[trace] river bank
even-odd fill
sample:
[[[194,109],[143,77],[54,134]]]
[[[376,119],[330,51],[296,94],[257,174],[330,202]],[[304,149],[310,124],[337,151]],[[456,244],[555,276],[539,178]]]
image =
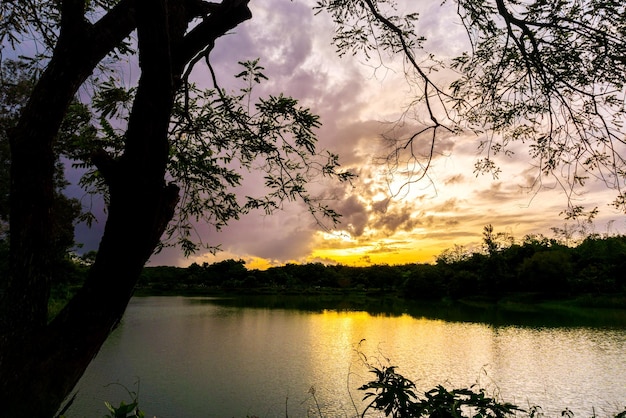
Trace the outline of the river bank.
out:
[[[582,326],[626,328],[626,295],[580,295],[573,297],[549,297],[540,294],[520,293],[511,293],[498,298],[483,296],[476,296],[454,299],[447,298],[414,300],[405,298],[399,293],[370,290],[342,290],[330,288],[315,288],[298,291],[271,288],[261,289],[217,289],[189,288],[174,290],[139,288],[134,295],[141,297],[154,296],[183,296],[203,298],[210,298],[217,304],[225,306],[240,306],[273,309],[299,310],[308,312],[335,311],[362,311],[374,315],[398,316],[406,314],[410,316],[461,322],[478,322],[496,325],[549,326]]]

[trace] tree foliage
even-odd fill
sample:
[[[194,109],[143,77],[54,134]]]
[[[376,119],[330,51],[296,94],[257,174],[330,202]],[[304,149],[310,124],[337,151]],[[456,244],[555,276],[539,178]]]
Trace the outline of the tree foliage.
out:
[[[10,224],[9,273],[2,277],[0,297],[0,379],[3,404],[16,405],[5,412],[9,414],[51,415],[79,378],[107,336],[121,318],[145,262],[164,241],[162,236],[176,238],[186,252],[195,250],[198,240],[192,236],[192,222],[207,221],[218,228],[247,211],[259,208],[270,214],[286,200],[301,199],[314,215],[337,221],[339,215],[307,193],[306,184],[315,174],[349,180],[352,174],[341,171],[335,154],[318,155],[315,132],[319,125],[318,117],[286,95],[252,99],[253,87],[266,78],[258,61],[245,62],[239,77],[244,85],[239,92],[227,92],[216,84],[210,91],[199,91],[187,79],[195,65],[208,57],[217,39],[252,16],[246,0],[226,0],[219,4],[197,0],[177,2],[134,0],[3,2],[1,6],[0,35],[3,64],[6,51],[14,59],[20,49],[35,51],[18,65],[33,69],[28,90],[10,90],[20,99],[7,102],[3,115],[15,117],[5,132],[10,149],[10,205],[7,218]],[[62,200],[54,180],[62,159],[87,172],[81,183],[89,191],[103,194],[108,214],[100,247],[81,289],[52,321],[48,322],[48,298],[57,273],[52,267],[61,234],[55,226],[62,217],[54,203]],[[248,171],[259,166],[265,173],[265,192],[239,200],[234,191]],[[115,66],[132,59],[141,68],[137,83],[129,87],[121,84]],[[12,76],[13,69],[3,65],[3,79]],[[19,402],[19,397],[35,396],[30,402]],[[94,220],[87,211],[83,219]]]
[[[480,388],[476,389],[474,384],[470,387],[449,390],[439,385],[419,396],[414,382],[396,371],[397,367],[390,365],[373,365],[365,354],[361,352],[359,346],[356,350],[360,358],[375,378],[358,388],[365,392],[363,400],[369,400],[368,404],[360,415],[363,418],[370,409],[383,412],[386,417],[401,418],[417,418],[421,417],[436,418],[502,418],[516,416],[518,412],[525,412],[520,408],[513,404],[488,396],[485,389]]]
[[[243,260],[227,260],[214,263],[193,264],[187,268],[163,267],[146,267],[139,285],[147,293],[160,291],[209,293],[226,291],[247,292],[253,288],[260,292],[275,293],[341,291],[357,291],[381,297],[398,295],[409,300],[432,300],[486,297],[495,300],[512,295],[531,295],[536,300],[544,298],[570,298],[601,295],[623,296],[626,291],[626,281],[621,273],[626,265],[626,237],[589,235],[575,246],[567,245],[561,240],[539,236],[526,236],[520,242],[510,237],[490,250],[487,244],[483,249],[473,251],[459,246],[441,253],[435,264],[372,265],[359,267],[342,265],[324,265],[320,263],[290,264],[265,270],[247,269]]]
[[[626,63],[626,11],[622,1],[584,1],[541,0],[526,2],[503,0],[454,0],[459,21],[465,27],[470,43],[470,50],[448,62],[424,50],[427,40],[414,31],[420,17],[418,13],[399,15],[395,2],[362,0],[358,1],[318,1],[318,7],[329,10],[338,28],[335,42],[340,53],[364,53],[368,58],[371,51],[402,52],[407,76],[414,88],[415,98],[405,111],[405,117],[414,117],[420,127],[405,135],[387,137],[391,150],[386,160],[391,172],[408,176],[406,180],[410,184],[427,177],[438,139],[465,131],[477,134],[483,155],[475,163],[475,174],[489,173],[497,178],[501,171],[497,155],[511,156],[522,149],[531,157],[535,168],[535,179],[530,188],[536,193],[549,180],[557,183],[566,194],[568,207],[563,213],[568,217],[594,216],[596,212],[577,203],[577,198],[591,180],[599,180],[617,192],[613,207],[626,210],[624,193],[626,134],[624,130]],[[448,87],[436,81],[438,72],[452,69],[459,75]],[[377,53],[375,57],[384,65],[392,59]]]
[[[471,125],[490,132],[483,144],[488,155],[477,164],[477,171],[495,171],[491,157],[501,152],[511,152],[517,142],[527,144],[529,152],[536,162],[540,174],[556,176],[571,199],[590,178],[598,178],[617,191],[616,206],[625,210],[623,191],[626,165],[624,157],[626,133],[623,128],[626,70],[625,48],[626,36],[626,9],[621,1],[569,1],[553,0],[525,3],[497,0],[492,3],[459,0],[457,9],[471,40],[472,50],[455,60],[453,67],[459,70],[463,76],[452,85],[454,95],[465,99],[459,107],[460,114]],[[576,215],[577,204],[568,210],[568,215]]]
[[[194,230],[197,224],[210,225],[219,230],[229,222],[252,210],[260,209],[268,215],[283,207],[283,202],[299,200],[305,203],[311,214],[322,224],[325,218],[336,224],[341,216],[328,206],[320,204],[307,190],[307,184],[313,177],[326,176],[334,177],[342,181],[349,181],[354,174],[340,169],[338,156],[328,152],[324,155],[318,154],[316,131],[320,126],[319,117],[306,108],[299,106],[297,100],[283,95],[252,99],[259,84],[268,79],[258,59],[239,63],[243,70],[235,76],[241,85],[238,91],[230,92],[216,85],[213,89],[200,89],[190,82],[177,94],[172,112],[168,136],[171,143],[166,176],[181,188],[181,200],[159,246],[179,245],[187,256],[203,245],[203,237]],[[124,149],[124,134],[113,126],[120,123],[127,124],[136,89],[125,89],[110,80],[101,84],[93,103],[94,111],[99,114],[100,135],[81,142],[74,141],[74,167],[88,170],[81,180],[82,185],[95,195],[103,194],[108,202],[108,188],[100,172],[90,159],[93,153],[104,150],[111,155],[120,156]],[[235,192],[249,173],[254,170],[265,172],[263,193],[243,199]]]

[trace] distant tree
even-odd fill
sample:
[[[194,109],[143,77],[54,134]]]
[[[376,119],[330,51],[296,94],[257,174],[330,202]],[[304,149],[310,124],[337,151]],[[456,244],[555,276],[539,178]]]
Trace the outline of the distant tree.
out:
[[[461,298],[473,295],[480,294],[480,290],[479,285],[481,280],[480,277],[480,270],[474,270],[466,268],[460,268],[446,272],[446,296],[453,298]]]
[[[249,276],[248,270],[246,269],[244,260],[239,260],[229,259],[208,265],[205,269],[205,279],[207,284],[214,285],[221,285],[227,283],[231,285],[242,282],[246,278]]]
[[[310,286],[329,286],[336,285],[336,283],[333,276],[322,263],[306,263],[299,267],[301,280],[305,283]]]
[[[510,290],[512,272],[511,265],[507,261],[504,254],[514,243],[514,238],[506,233],[500,232],[496,233],[492,225],[488,223],[483,230],[483,244],[484,250],[488,256],[485,259],[479,275],[479,286],[482,291],[494,295],[499,295],[506,291]]]
[[[295,266],[292,264],[288,264],[282,267],[272,267],[267,270],[267,274],[273,284],[282,287],[290,287],[301,284],[298,279],[292,275],[293,271],[292,266]]]
[[[457,263],[465,260],[471,256],[471,253],[468,249],[461,245],[456,244],[451,248],[446,249],[436,257],[436,263],[442,265]]]
[[[542,235],[531,234],[524,237],[522,245],[527,248],[532,249],[533,252],[546,250],[551,247],[559,244],[556,239],[550,239]]]
[[[427,299],[440,298],[447,295],[446,283],[444,283],[441,266],[425,264],[423,265],[414,265],[403,275],[404,281],[402,284],[402,291],[405,297],[413,299]]]
[[[572,251],[575,262],[575,276],[570,280],[577,291],[583,291],[595,293],[609,293],[626,291],[626,281],[624,273],[626,266],[626,236],[620,236],[602,238],[598,237],[588,237]]]
[[[570,281],[573,275],[573,266],[569,249],[563,248],[556,248],[548,251],[538,252],[523,261],[520,270],[520,280],[522,288],[519,290],[544,293],[549,295],[568,294],[570,291]]]
[[[501,232],[495,233],[493,225],[489,224],[483,228],[483,246],[486,253],[490,255],[494,255],[499,252],[505,249],[510,247],[515,241],[513,237],[509,233]]]
[[[364,268],[367,279],[368,287],[379,289],[382,291],[392,290],[402,279],[402,275],[394,266],[384,265],[372,265]]]
[[[186,270],[189,281],[194,282],[192,283],[198,284],[202,283],[205,284],[206,279],[206,275],[205,271],[208,266],[208,263],[203,263],[202,266],[195,262],[188,266]]]

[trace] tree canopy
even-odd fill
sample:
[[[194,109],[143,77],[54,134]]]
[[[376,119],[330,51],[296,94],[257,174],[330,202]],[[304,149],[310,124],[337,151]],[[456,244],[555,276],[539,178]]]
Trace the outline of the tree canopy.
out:
[[[415,182],[427,175],[436,141],[442,134],[468,131],[476,133],[482,153],[475,166],[475,173],[490,173],[496,178],[502,171],[493,158],[499,154],[511,155],[521,150],[527,152],[536,165],[534,189],[539,189],[546,176],[555,179],[568,196],[567,216],[593,215],[594,211],[577,204],[574,200],[589,180],[599,179],[616,191],[614,206],[622,211],[626,209],[624,195],[626,136],[624,129],[626,62],[625,56],[626,12],[623,2],[586,0],[579,1],[541,0],[526,2],[501,0],[485,1],[460,0],[443,2],[455,4],[458,20],[466,29],[471,49],[449,61],[423,50],[425,39],[414,29],[420,18],[418,13],[401,16],[389,11],[395,3],[388,1],[325,1],[318,1],[318,7],[329,11],[338,27],[335,42],[340,53],[371,53],[381,48],[404,56],[407,79],[414,84],[415,99],[405,113],[409,117],[415,117],[422,127],[404,136],[387,138],[393,143],[387,160],[391,169],[403,174],[408,167],[418,166],[409,173],[408,183]],[[437,73],[446,69],[455,71],[458,76],[449,86],[438,83]],[[430,152],[425,156],[419,154],[421,140],[431,142]]]
[[[240,91],[228,92],[217,84],[210,56],[216,42],[229,42],[222,36],[252,17],[248,0],[203,1],[133,0],[4,1],[0,5],[0,37],[3,62],[9,55],[35,69],[33,84],[16,107],[3,106],[3,116],[16,116],[16,123],[2,129],[10,146],[9,271],[0,286],[0,399],[10,415],[50,416],[57,410],[112,329],[121,318],[145,262],[169,235],[188,251],[195,250],[192,222],[203,219],[218,228],[247,210],[261,209],[270,214],[286,200],[301,199],[314,215],[337,220],[340,215],[308,193],[306,185],[315,174],[349,181],[353,175],[341,170],[337,154],[320,155],[315,143],[319,117],[287,95],[256,97],[252,92],[266,77],[258,60],[242,62]],[[384,60],[384,56],[400,56],[405,64],[407,80],[417,90],[412,111],[422,126],[404,137],[391,138],[393,146],[388,161],[392,169],[415,160],[417,169],[409,171],[408,183],[426,175],[439,134],[475,131],[486,153],[476,164],[476,171],[499,174],[492,155],[513,152],[514,145],[524,144],[537,163],[537,183],[547,174],[556,177],[571,194],[590,177],[599,177],[618,192],[615,205],[624,209],[624,103],[626,12],[621,1],[455,1],[458,17],[467,30],[472,49],[449,63],[422,52],[423,39],[418,30],[419,13],[402,14],[392,0],[318,0],[313,9],[330,15],[336,26],[334,41],[339,54]],[[47,304],[53,274],[57,188],[56,177],[60,156],[87,170],[84,186],[105,195],[108,216],[100,246],[83,288],[52,321],[48,321]],[[240,199],[233,190],[253,167],[264,171],[266,189],[261,194]],[[125,60],[135,60],[141,73],[131,87],[120,84],[111,69]],[[215,85],[207,91],[199,90],[190,79],[193,69],[203,61]],[[453,69],[460,76],[450,87],[438,83],[434,70]],[[414,143],[429,140],[431,153],[423,158],[415,151]],[[586,212],[572,203],[567,214],[575,217]],[[2,65],[2,78],[6,79],[10,67]],[[88,103],[80,103],[86,90]]]

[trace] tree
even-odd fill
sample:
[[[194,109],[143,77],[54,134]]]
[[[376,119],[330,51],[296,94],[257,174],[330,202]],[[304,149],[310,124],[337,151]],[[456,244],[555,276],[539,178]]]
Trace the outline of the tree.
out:
[[[491,173],[496,179],[501,171],[496,159],[497,155],[511,156],[525,148],[534,161],[534,178],[529,188],[536,192],[542,188],[546,177],[551,178],[566,193],[568,206],[564,213],[567,218],[594,217],[596,208],[586,209],[575,200],[590,180],[600,180],[617,192],[612,206],[626,211],[625,178],[626,171],[624,122],[626,111],[624,107],[626,70],[626,6],[620,1],[584,1],[540,0],[524,2],[504,0],[455,0],[457,14],[468,35],[471,49],[448,64],[433,54],[418,55],[425,39],[415,35],[410,26],[419,16],[407,15],[405,21],[398,17],[386,18],[380,13],[380,3],[372,0],[348,1],[324,0],[338,24],[337,45],[342,52],[372,51],[382,44],[404,54],[406,75],[415,86],[416,98],[404,112],[407,118],[414,114],[419,127],[407,134],[388,136],[390,152],[386,159],[390,172],[405,176],[407,186],[427,177],[435,152],[438,139],[464,131],[476,132],[484,156],[475,163],[475,174]],[[460,76],[447,88],[437,83],[436,72],[446,69],[456,70]],[[343,8],[346,3],[355,4],[350,8]],[[367,36],[373,31],[377,36]]]
[[[209,101],[198,107],[191,106],[200,95],[185,80],[193,64],[208,54],[217,39],[251,16],[246,0],[226,0],[219,4],[192,0],[179,2],[130,0],[86,2],[82,0],[2,3],[3,24],[0,39],[9,44],[18,43],[35,33],[45,56],[39,57],[45,66],[20,112],[17,124],[8,132],[11,155],[9,276],[3,277],[1,306],[0,391],[5,413],[14,416],[52,416],[123,314],[144,264],[156,248],[176,213],[193,217],[201,210],[208,212],[217,227],[238,215],[239,211],[259,207],[270,213],[285,199],[303,198],[314,213],[321,213],[334,219],[337,215],[308,196],[304,187],[307,170],[314,170],[311,157],[316,156],[314,130],[318,125],[317,117],[288,97],[271,97],[248,109],[243,98],[251,94],[247,85],[239,95],[229,96],[217,87],[203,98]],[[102,240],[84,286],[60,313],[48,324],[47,302],[51,279],[55,163],[58,159],[59,132],[79,89],[103,61],[134,53],[135,46],[127,40],[135,30],[141,77],[132,92],[101,82],[93,107],[100,112],[101,136],[75,146],[71,155],[97,167],[98,187],[105,187],[108,215]],[[240,179],[224,167],[230,157],[249,167],[256,158],[264,158],[269,194],[263,198],[251,198],[241,207],[226,190]],[[126,103],[132,99],[124,134],[119,136],[107,119],[118,105]],[[206,155],[217,154],[199,169],[180,162],[189,150],[201,151],[204,143]],[[348,179],[350,174],[335,172],[338,161],[332,153],[318,168],[322,173]],[[254,83],[263,79],[260,66],[250,62],[239,76]],[[213,128],[215,132],[210,141],[192,142]],[[179,199],[192,196],[182,212],[175,212]],[[166,181],[173,174],[181,182],[180,186]],[[192,169],[206,171],[200,180]],[[180,217],[173,224],[185,227]],[[217,192],[205,194],[210,186]],[[226,148],[237,152],[228,155]]]
[[[75,245],[74,236],[74,227],[81,214],[79,199],[65,197],[63,190],[68,184],[64,175],[64,167],[60,160],[61,155],[66,154],[65,149],[77,138],[90,136],[93,132],[88,119],[83,117],[86,110],[84,106],[78,103],[71,104],[60,128],[56,148],[56,156],[53,183],[53,201],[52,212],[54,221],[51,227],[51,248],[53,248],[50,267],[55,279],[61,279],[63,269],[68,265],[68,252]],[[26,63],[8,60],[3,63],[0,85],[0,151],[0,219],[3,223],[1,240],[9,240],[5,230],[9,220],[9,206],[10,174],[11,158],[8,134],[15,125],[22,107],[30,94],[37,76],[37,71]]]
[[[319,173],[349,180],[350,174],[338,172],[337,156],[331,154],[318,166],[314,161],[317,117],[288,97],[269,97],[248,108],[251,86],[264,77],[258,62],[244,63],[242,91],[231,96],[217,86],[210,93],[198,92],[187,81],[193,65],[207,58],[217,40],[252,16],[246,0],[222,0],[221,4],[197,0],[43,0],[1,2],[0,41],[10,46],[35,39],[38,55],[30,58],[44,67],[8,136],[11,149],[10,222],[10,275],[3,277],[0,313],[0,400],[9,416],[52,416],[123,314],[145,261],[161,243],[163,234],[179,232],[184,249],[193,250],[188,221],[206,215],[217,228],[247,209],[260,208],[271,213],[285,199],[301,198],[314,213],[336,218],[338,214],[314,201],[305,190],[309,169],[316,167]],[[413,175],[425,176],[439,132],[457,133],[462,127],[495,133],[485,144],[490,153],[504,152],[512,140],[528,142],[542,173],[556,173],[558,168],[570,168],[572,184],[583,184],[588,175],[609,173],[605,177],[619,192],[616,204],[622,207],[625,199],[621,189],[624,167],[619,148],[623,142],[621,104],[626,63],[624,56],[625,15],[622,2],[571,2],[543,0],[527,4],[457,0],[458,12],[473,42],[473,52],[454,61],[463,77],[448,90],[431,79],[430,64],[418,60],[422,39],[414,30],[418,15],[397,16],[390,0],[317,0],[316,10],[329,12],[337,24],[335,41],[340,53],[384,51],[404,57],[409,78],[414,76],[422,91],[416,102],[425,127],[395,142],[390,161],[398,167],[403,158],[417,159],[414,143],[425,137],[431,142],[429,157]],[[59,133],[79,90],[94,73],[104,74],[107,62],[114,62],[137,55],[142,75],[131,91],[106,81],[94,84],[93,110],[99,112],[100,136],[74,145],[71,156],[95,167],[95,186],[106,193],[108,215],[100,247],[83,288],[49,324],[46,309],[51,276],[55,163],[59,154]],[[234,160],[249,168],[257,157],[265,162],[267,194],[239,204],[230,190],[241,178],[227,165]],[[476,167],[497,174],[489,153]],[[108,118],[120,110],[123,133]],[[208,157],[205,164],[193,165],[194,156]],[[575,71],[563,64],[570,60],[576,63]],[[581,214],[580,207],[571,207],[571,215]]]
[[[569,284],[573,272],[570,252],[567,248],[554,248],[549,250],[536,253],[530,257],[525,259],[520,267],[520,280],[524,290],[535,292],[542,292],[549,295],[567,294],[570,290],[571,286]]]

